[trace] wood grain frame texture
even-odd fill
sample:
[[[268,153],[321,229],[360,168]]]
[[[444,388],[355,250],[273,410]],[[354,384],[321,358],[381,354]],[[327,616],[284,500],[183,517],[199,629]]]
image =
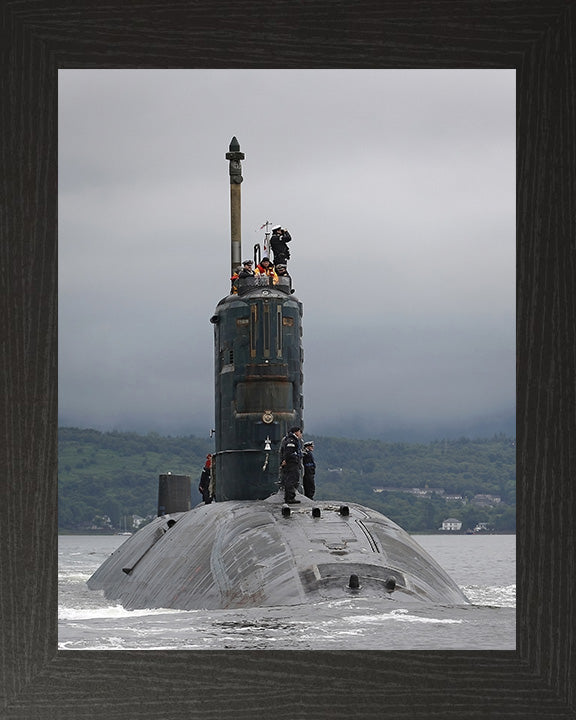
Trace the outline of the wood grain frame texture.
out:
[[[160,718],[164,720],[365,718],[520,719],[575,718],[575,457],[575,230],[575,0],[356,0],[293,0],[105,0],[4,0],[1,43],[0,248],[2,402],[0,416],[1,471],[0,632],[1,719],[57,720]],[[518,568],[517,650],[513,652],[207,651],[57,652],[57,71],[61,68],[105,68],[514,68],[517,72],[517,354]]]

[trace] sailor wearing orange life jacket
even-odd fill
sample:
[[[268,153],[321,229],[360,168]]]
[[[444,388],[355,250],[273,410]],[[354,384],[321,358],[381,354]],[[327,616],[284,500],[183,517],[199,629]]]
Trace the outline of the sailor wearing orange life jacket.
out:
[[[275,285],[278,281],[278,278],[273,266],[270,261],[268,257],[264,256],[259,265],[255,269],[255,275],[266,275],[273,278],[273,282]]]
[[[236,269],[233,273],[230,278],[231,284],[231,289],[230,294],[237,294],[238,292],[237,281],[239,277],[240,269],[241,268],[236,268]]]

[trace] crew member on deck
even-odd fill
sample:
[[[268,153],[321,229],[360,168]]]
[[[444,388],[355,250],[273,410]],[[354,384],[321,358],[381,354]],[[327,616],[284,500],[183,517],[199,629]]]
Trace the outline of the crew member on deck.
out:
[[[201,494],[205,504],[209,504],[213,501],[210,492],[211,468],[211,459],[212,455],[208,453],[201,475],[198,489]]]
[[[311,440],[304,443],[303,460],[303,466],[304,470],[303,477],[303,481],[304,495],[312,500],[315,492],[315,476],[316,466],[313,454],[314,444]]]
[[[302,432],[300,427],[296,426],[291,428],[288,433],[283,439],[280,446],[280,467],[281,483],[284,487],[285,498],[285,502],[289,504],[299,504],[301,500],[296,500],[295,496],[297,488],[299,484],[302,465],[302,455],[301,444]]]

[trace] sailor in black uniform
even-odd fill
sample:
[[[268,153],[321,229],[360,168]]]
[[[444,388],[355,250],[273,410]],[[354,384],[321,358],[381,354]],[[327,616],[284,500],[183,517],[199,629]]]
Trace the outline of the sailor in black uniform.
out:
[[[314,448],[314,444],[311,440],[304,443],[303,460],[303,469],[304,467],[303,481],[304,495],[312,500],[315,492],[315,476],[316,466],[313,453]]]
[[[290,257],[290,252],[287,243],[291,241],[291,235],[286,229],[282,229],[281,226],[275,226],[272,230],[272,235],[270,239],[270,246],[273,252],[274,265],[279,263],[285,265]]]
[[[212,501],[210,490],[211,470],[211,454],[208,454],[200,477],[198,490],[202,495],[203,500],[205,504],[210,504]]]
[[[301,428],[296,426],[291,428],[288,433],[283,439],[280,446],[280,465],[281,483],[284,487],[285,498],[285,502],[289,504],[296,504],[301,502],[295,499],[296,492],[300,479],[300,475],[302,464],[302,454],[301,443],[302,433]]]

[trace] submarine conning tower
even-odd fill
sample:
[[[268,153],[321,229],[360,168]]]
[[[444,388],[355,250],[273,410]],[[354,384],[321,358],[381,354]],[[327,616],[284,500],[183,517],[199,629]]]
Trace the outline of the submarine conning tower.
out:
[[[302,303],[293,295],[290,278],[261,276],[236,279],[237,292],[222,298],[210,320],[214,325],[215,415],[215,451],[212,458],[213,493],[216,501],[235,500],[263,500],[278,490],[278,452],[281,440],[291,426],[303,426],[303,408]],[[240,186],[242,182],[241,160],[245,158],[234,136],[226,157],[230,162],[231,210],[231,246],[232,272],[240,263],[241,236],[240,229]]]

